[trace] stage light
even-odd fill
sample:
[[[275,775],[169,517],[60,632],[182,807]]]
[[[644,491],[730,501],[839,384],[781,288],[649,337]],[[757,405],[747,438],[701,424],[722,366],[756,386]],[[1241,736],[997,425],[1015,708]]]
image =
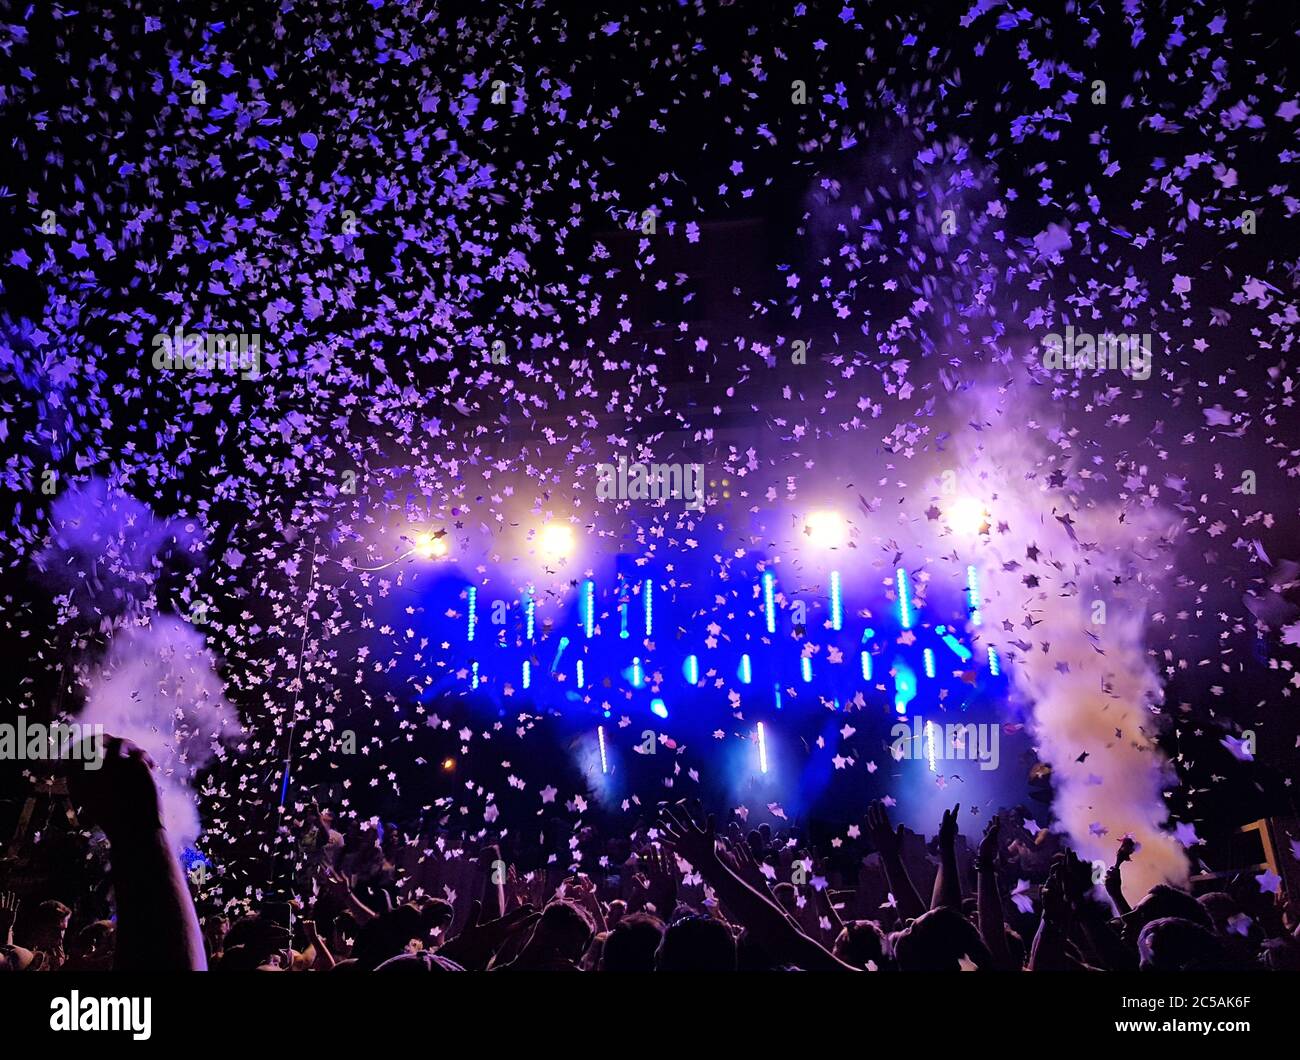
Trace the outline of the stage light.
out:
[[[547,523],[541,529],[538,535],[539,546],[542,554],[548,558],[555,559],[566,558],[573,553],[575,545],[575,537],[572,528],[562,523]]]
[[[848,526],[844,519],[834,511],[822,510],[810,513],[805,517],[804,532],[810,544],[817,548],[832,549],[844,547],[848,541]]]
[[[664,701],[660,698],[656,698],[651,701],[650,709],[653,714],[663,719],[668,718],[668,712]]]
[[[896,572],[896,582],[900,622],[904,629],[910,629],[913,621],[913,614],[910,579],[906,569],[898,568]]]
[[[591,639],[594,634],[594,583],[590,578],[583,582],[583,613],[584,631],[586,638]]]
[[[608,768],[605,735],[603,726],[597,726],[598,738],[602,772],[604,774],[608,773]]]
[[[981,605],[977,570],[974,565],[968,565],[967,572],[968,607],[972,624],[978,626],[982,624]]]
[[[996,676],[1000,676],[1000,660],[996,649],[990,646],[988,649],[988,663],[991,675]]]
[[[689,684],[696,685],[699,680],[699,665],[697,655],[691,654],[686,658],[683,669],[685,678]]]
[[[944,516],[948,525],[956,534],[971,537],[978,535],[987,524],[987,514],[982,502],[972,497],[962,497],[953,502],[947,509]]]
[[[443,558],[448,554],[449,548],[445,539],[427,532],[416,535],[414,552],[422,558],[429,559]]]
[[[562,655],[569,645],[570,641],[567,636],[561,636],[558,645],[551,667],[551,673],[555,673],[559,666]]]
[[[646,578],[643,584],[643,599],[645,626],[645,635],[648,639],[653,634],[653,580]]]
[[[448,757],[443,760],[442,765],[442,769],[446,772],[450,772],[454,770],[456,764],[454,758]]]
[[[762,577],[762,581],[766,619],[766,628],[769,633],[775,633],[775,625],[774,576],[770,571],[765,571]]]
[[[905,714],[909,703],[914,699],[917,693],[917,685],[915,673],[900,659],[895,659],[893,666],[895,685],[895,709],[897,714]]]
[[[832,629],[838,631],[842,629],[842,607],[840,573],[832,570],[830,578],[830,596]]]
[[[742,655],[738,673],[739,678],[742,683],[746,685],[750,684],[752,680],[752,663],[748,653]]]
[[[471,685],[472,689],[477,689],[479,685],[479,664],[477,660],[471,662]]]
[[[864,650],[860,653],[861,669],[862,676],[864,680],[869,681],[872,679],[872,657],[868,651]]]
[[[779,682],[774,684],[774,701],[776,710],[781,711],[783,706],[782,699],[782,693],[780,684]]]
[[[801,656],[800,664],[803,681],[807,683],[812,681],[812,668],[811,659],[808,655]]]
[[[640,688],[643,683],[643,673],[640,657],[634,657],[632,666],[630,684],[635,688]]]
[[[531,682],[531,664],[529,660],[525,659],[522,664],[522,687],[526,690],[530,688]]]
[[[525,603],[526,637],[529,642],[533,641],[535,629],[535,604],[534,591],[531,585],[528,590],[528,594]]]
[[[934,741],[934,735],[935,727],[932,722],[927,720],[925,724],[925,734],[927,746],[927,755],[929,768],[932,773],[936,771],[936,759]]]
[[[932,648],[926,647],[923,653],[924,669],[927,678],[934,679],[936,675],[936,664],[934,652]]]
[[[576,681],[578,689],[585,687],[585,674],[584,661],[579,658],[576,662]]]
[[[768,772],[767,750],[766,746],[765,727],[762,721],[757,723],[757,730],[760,772],[764,774]]]
[[[468,606],[467,629],[467,640],[471,642],[474,640],[477,622],[476,615],[476,605],[477,589],[473,586],[469,586],[467,592]]]

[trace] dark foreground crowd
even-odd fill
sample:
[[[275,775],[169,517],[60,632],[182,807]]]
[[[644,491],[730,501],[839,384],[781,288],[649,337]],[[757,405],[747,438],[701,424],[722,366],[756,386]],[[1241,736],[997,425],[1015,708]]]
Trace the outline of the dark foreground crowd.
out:
[[[681,803],[637,821],[629,835],[605,839],[586,827],[530,871],[522,871],[507,836],[473,838],[437,829],[407,835],[395,826],[351,821],[339,832],[330,813],[313,805],[285,826],[295,851],[291,890],[241,907],[215,907],[201,919],[162,819],[150,761],[126,741],[110,741],[105,768],[71,777],[71,796],[91,814],[107,840],[108,878],[66,900],[0,888],[0,970],[189,969],[287,971],[654,971],[815,970],[835,971],[1300,970],[1300,917],[1295,906],[1247,875],[1198,896],[1161,883],[1130,907],[1122,891],[1123,864],[1142,853],[1123,840],[1104,875],[1047,833],[1027,830],[1023,813],[1007,811],[988,820],[973,852],[959,833],[959,808],[946,812],[932,842],[891,823],[884,805],[872,804],[859,831],[864,845],[817,850],[796,830],[746,829],[738,817],[719,827]]]

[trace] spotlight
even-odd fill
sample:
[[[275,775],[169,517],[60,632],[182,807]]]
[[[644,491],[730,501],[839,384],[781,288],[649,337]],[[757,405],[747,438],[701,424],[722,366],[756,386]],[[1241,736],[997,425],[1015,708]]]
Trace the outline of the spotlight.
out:
[[[963,536],[973,537],[983,532],[987,524],[987,515],[983,503],[979,500],[970,496],[960,498],[948,507],[945,516],[949,527],[956,533]]]
[[[454,770],[456,764],[454,758],[448,757],[443,760],[442,765],[442,769],[446,772],[450,772]]]
[[[566,558],[574,551],[575,538],[572,528],[562,523],[548,523],[541,528],[538,537],[540,549],[544,556],[555,559]]]
[[[805,517],[804,532],[813,546],[826,549],[844,548],[848,540],[848,526],[844,519],[835,511],[823,510],[810,513]]]
[[[447,543],[443,537],[426,532],[418,535],[415,540],[415,552],[424,559],[433,559],[445,557],[449,551]]]

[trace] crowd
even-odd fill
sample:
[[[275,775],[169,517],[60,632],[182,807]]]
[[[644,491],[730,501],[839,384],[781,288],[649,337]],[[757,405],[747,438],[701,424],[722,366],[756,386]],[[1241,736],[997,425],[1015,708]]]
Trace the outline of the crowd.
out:
[[[988,819],[972,852],[960,834],[960,806],[946,812],[931,842],[891,822],[884,804],[869,806],[857,847],[820,850],[797,829],[747,828],[738,817],[719,823],[684,803],[663,806],[619,837],[602,836],[589,824],[531,868],[518,863],[509,833],[489,841],[439,828],[413,830],[354,820],[339,828],[328,810],[312,804],[285,826],[293,841],[292,886],[251,905],[198,908],[163,823],[152,764],[143,750],[112,739],[104,768],[70,777],[71,794],[107,839],[108,879],[85,888],[72,900],[6,890],[0,876],[0,971],[164,969],[235,971],[813,971],[1300,970],[1300,921],[1295,907],[1244,876],[1198,896],[1162,883],[1130,906],[1123,893],[1123,865],[1141,853],[1124,839],[1104,877],[1051,834],[1027,829],[1022,811],[1005,811]]]

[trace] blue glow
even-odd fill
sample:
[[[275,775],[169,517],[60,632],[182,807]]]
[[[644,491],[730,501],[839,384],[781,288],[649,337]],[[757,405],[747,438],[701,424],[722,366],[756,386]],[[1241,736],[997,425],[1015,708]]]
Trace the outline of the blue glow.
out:
[[[760,772],[764,774],[768,773],[768,766],[766,740],[764,723],[760,721],[757,724],[757,730]]]
[[[968,565],[967,570],[968,604],[972,624],[978,626],[982,624],[981,605],[977,571],[974,565]]]
[[[915,674],[907,664],[900,659],[895,659],[893,665],[895,680],[895,709],[898,714],[905,714],[907,706],[915,697],[917,693],[917,683]]]
[[[471,642],[474,641],[476,625],[476,597],[477,591],[475,586],[468,586],[468,611],[467,640]]]
[[[936,758],[934,740],[935,727],[932,722],[927,720],[925,724],[925,735],[927,747],[927,754],[929,769],[932,773],[936,771]]]
[[[561,636],[550,670],[553,674],[558,668],[562,655],[570,643],[568,636]]]
[[[838,631],[842,629],[842,607],[840,573],[832,570],[830,577],[830,593],[832,629]]]
[[[529,660],[525,659],[522,664],[522,687],[526,689],[530,688],[531,682],[531,664]]]
[[[653,583],[651,579],[645,579],[643,587],[643,599],[645,623],[645,634],[647,638],[651,637],[653,632]]]
[[[689,684],[694,685],[698,683],[699,679],[699,671],[698,658],[695,654],[691,654],[686,658],[683,669],[685,678]]]
[[[861,670],[863,679],[868,681],[872,680],[872,657],[868,651],[863,650],[860,654]]]
[[[764,600],[764,606],[766,617],[766,628],[769,633],[775,633],[776,624],[774,592],[774,575],[769,571],[765,571],[762,577]]]
[[[604,774],[608,773],[608,763],[604,730],[603,726],[598,726],[597,730],[602,773]]]
[[[775,709],[779,711],[782,709],[782,693],[780,684],[776,683],[774,686],[774,693]]]
[[[805,654],[800,660],[801,674],[804,682],[811,682],[812,678],[812,671],[811,658]]]
[[[583,619],[585,636],[589,639],[594,636],[594,620],[595,614],[594,591],[594,583],[590,578],[583,582]]]
[[[934,679],[936,675],[936,665],[934,652],[932,648],[926,647],[923,652],[924,668],[927,678]]]
[[[577,687],[581,688],[585,687],[585,681],[584,662],[581,658],[576,661],[576,679]]]
[[[669,715],[664,701],[660,698],[656,698],[651,701],[650,709],[652,713],[661,718],[666,719]]]
[[[942,638],[945,644],[964,662],[969,661],[972,657],[972,652],[952,634],[947,632],[942,632]]]
[[[990,646],[988,649],[988,662],[990,673],[994,676],[1000,676],[1000,660],[996,649]]]
[[[738,672],[740,681],[746,685],[750,684],[752,680],[752,663],[748,653],[742,655]]]
[[[471,662],[471,689],[477,689],[479,685],[479,664],[477,660]]]
[[[626,601],[619,603],[620,625],[620,639],[626,639],[630,636],[627,627],[627,604]]]
[[[640,657],[634,657],[631,672],[631,683],[634,688],[641,688],[644,682]]]
[[[897,589],[900,623],[904,629],[911,629],[913,621],[913,612],[911,596],[911,589],[909,576],[906,570],[902,568],[898,568],[896,573]]]
[[[525,605],[526,621],[526,639],[530,642],[534,640],[535,620],[535,603],[533,587],[529,586],[528,595]]]

